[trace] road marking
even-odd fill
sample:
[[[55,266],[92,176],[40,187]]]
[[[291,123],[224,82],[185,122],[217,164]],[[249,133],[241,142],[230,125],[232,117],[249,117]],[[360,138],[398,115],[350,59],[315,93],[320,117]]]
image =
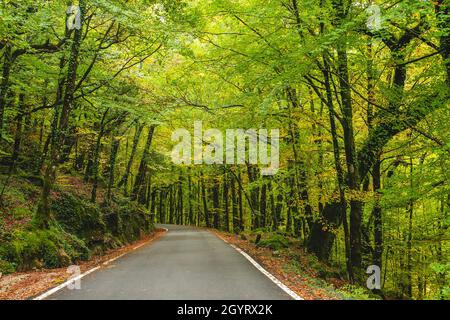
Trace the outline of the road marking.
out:
[[[116,257],[110,259],[105,262],[103,262],[103,265],[106,265],[124,256],[126,253],[124,253]]]
[[[254,266],[262,273],[267,277],[281,289],[295,300],[305,300],[284,284],[274,276],[265,269],[249,255],[241,249],[233,244],[230,243],[219,235],[215,233],[214,234],[223,241],[228,244],[232,247],[242,255]]]
[[[87,275],[99,269],[100,267],[98,266],[72,279],[68,280],[62,284],[48,291],[33,299],[34,300],[42,300],[53,294],[69,285],[70,284],[76,281],[81,279]]]
[[[87,275],[101,268],[99,267],[101,266],[97,266],[78,276],[72,279],[70,279],[58,286],[53,288],[33,299],[34,300],[42,300],[57,292],[66,287],[73,282],[81,279]],[[102,263],[103,265],[107,265],[112,262],[122,257],[130,252],[130,251],[108,260],[107,261]],[[133,251],[140,247],[153,241],[155,239],[154,238],[149,241],[137,246],[133,248]],[[161,228],[164,229],[166,233],[167,231],[168,233],[168,228]]]
[[[146,244],[148,243],[144,243],[142,244],[141,244],[133,248],[133,250],[135,250],[145,245]],[[150,240],[149,242],[151,242]]]
[[[133,250],[135,250],[141,247],[150,243],[154,240],[154,238],[149,241],[141,244],[133,248]],[[166,232],[170,231],[166,228],[160,228],[162,229]]]

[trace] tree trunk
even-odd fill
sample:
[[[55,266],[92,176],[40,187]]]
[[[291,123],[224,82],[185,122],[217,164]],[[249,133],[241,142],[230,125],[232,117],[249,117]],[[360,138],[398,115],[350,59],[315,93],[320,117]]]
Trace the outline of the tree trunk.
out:
[[[99,162],[101,145],[101,141],[103,137],[105,128],[104,129],[106,117],[109,111],[109,108],[107,108],[104,113],[101,120],[100,125],[99,132],[97,138],[93,159],[93,171],[92,169],[93,177],[93,185],[91,193],[91,202],[94,203],[96,202],[97,194],[98,183],[99,167]]]
[[[152,190],[152,174],[150,173],[149,172],[146,184],[145,199],[145,205],[146,209],[149,209],[150,207],[151,198]]]
[[[292,175],[290,178],[289,176],[289,199],[288,203],[290,219],[288,219],[291,226],[291,228],[289,228],[289,231],[293,231],[293,233],[296,237],[300,237],[301,233],[300,217],[297,204],[295,200],[296,198],[296,194],[295,179]]]
[[[220,213],[219,194],[219,187],[220,189],[219,181],[217,177],[214,178],[214,183],[212,189],[213,208],[214,212],[213,219],[213,225],[215,229],[219,229],[220,227]]]
[[[202,182],[201,187],[201,191],[203,206],[205,222],[207,227],[210,228],[211,226],[208,208],[207,202],[206,191],[205,183],[204,178],[202,172],[201,174],[201,180]]]
[[[410,157],[410,190],[411,194],[408,206],[408,213],[409,217],[408,222],[407,248],[407,294],[409,298],[412,298],[412,233],[413,223],[414,205],[413,194],[412,196],[413,190],[413,166],[412,157]]]
[[[3,137],[3,133],[4,113],[6,106],[7,102],[7,98],[10,85],[9,81],[10,77],[11,70],[13,62],[12,51],[12,46],[6,43],[3,55],[4,59],[2,71],[2,78],[0,84],[0,142]]]
[[[179,175],[178,186],[178,219],[177,223],[181,225],[183,225],[184,221],[184,214],[183,209],[184,211],[183,198],[183,177],[181,171]]]
[[[224,230],[227,232],[231,231],[230,230],[229,211],[229,200],[228,196],[229,192],[228,187],[228,177],[226,171],[224,174],[223,191],[223,195],[222,193],[223,198],[224,214]]]
[[[238,189],[238,195],[239,213],[239,231],[242,232],[244,231],[244,215],[243,204],[242,189],[240,186]],[[241,173],[239,169],[238,173],[238,177],[237,177],[239,181],[237,182],[241,181]]]
[[[155,126],[151,125],[149,128],[148,134],[145,146],[136,177],[135,182],[131,196],[132,200],[140,200],[140,203],[142,203],[142,192],[141,188],[144,183],[147,170],[147,166],[149,161],[149,157],[150,149],[152,141],[154,134]]]
[[[191,171],[189,167],[188,176],[188,190],[189,212],[189,224],[191,225],[195,225],[195,223],[193,213],[193,208],[192,199],[194,195],[193,196],[192,188],[192,184]]]
[[[260,207],[260,225],[258,225],[262,228],[265,228],[266,224],[266,219],[267,199],[267,186],[265,182],[263,180],[262,188],[261,188]]]
[[[445,67],[446,71],[446,79],[448,87],[450,87],[450,32],[448,31],[448,27],[450,24],[450,3],[445,0],[438,0],[434,2],[435,8],[435,12],[438,22],[438,26],[441,32],[440,39],[440,53],[444,62]]]
[[[277,213],[275,203],[274,191],[272,189],[272,185],[271,181],[269,181],[268,186],[268,190],[270,197],[270,205],[271,219],[272,231],[278,220],[277,217]],[[270,221],[268,217],[268,224],[270,223],[269,220]],[[276,230],[277,229],[273,230],[276,231]]]
[[[64,145],[66,131],[68,127],[69,117],[73,107],[73,100],[76,83],[77,75],[79,53],[82,39],[82,28],[79,30],[75,30],[70,55],[68,62],[67,73],[63,103],[57,132],[53,133],[54,138],[51,148],[52,149],[50,159],[45,171],[41,197],[36,214],[35,219],[38,226],[45,228],[47,228],[51,219],[50,204],[50,193],[55,180],[59,159],[60,146]],[[84,0],[80,0],[79,3],[81,19],[83,25],[85,10],[85,5]]]
[[[162,189],[159,192],[159,222],[164,224],[166,222],[164,208],[164,200],[166,197],[166,191]]]
[[[22,141],[23,115],[25,111],[25,102],[24,104],[25,95],[22,93],[19,94],[19,98],[18,109],[19,107],[16,123],[15,137],[14,140],[12,156],[10,169],[10,173],[14,171],[20,154],[20,152]]]
[[[252,185],[258,179],[257,177],[258,173],[258,169],[254,166],[249,164],[247,164],[247,171],[249,183],[252,186],[250,192],[250,205],[252,209],[252,220],[251,218],[252,223],[252,227],[253,229],[257,229],[260,225],[259,199],[259,187]]]
[[[118,188],[124,186],[124,191],[125,197],[127,194],[128,182],[131,170],[132,164],[133,164],[138,144],[139,144],[140,136],[145,125],[141,124],[137,124],[136,131],[134,136],[132,148],[129,160],[124,174],[122,178],[118,184]]]
[[[231,195],[232,205],[232,217],[233,233],[238,234],[240,231],[239,222],[238,209],[239,201],[237,197],[236,191],[235,178],[233,175],[230,180]]]
[[[107,204],[110,204],[112,196],[112,189],[114,185],[115,175],[115,165],[119,148],[120,142],[120,140],[115,137],[112,137],[111,151],[110,155],[109,164],[109,173],[107,191],[107,195],[105,200]]]
[[[345,44],[340,44],[337,49],[338,57],[338,71],[343,114],[342,118],[342,122],[344,134],[344,144],[347,168],[347,180],[349,189],[354,192],[360,191],[360,180],[357,162],[357,158],[355,146],[353,124],[353,111],[351,97],[351,92],[349,79],[347,55]],[[350,200],[350,259],[352,266],[355,279],[358,283],[362,283],[362,230],[361,228],[363,203],[359,200],[355,198]]]
[[[151,194],[151,208],[150,206],[151,222],[153,223],[155,222],[156,210],[156,198],[157,194],[156,190],[152,190],[154,191]]]
[[[377,193],[374,207],[372,212],[374,219],[374,242],[375,244],[373,256],[374,265],[380,266],[380,270],[382,270],[383,238],[382,210],[380,202],[381,192],[380,194],[381,186],[381,180],[380,161],[377,161],[374,166],[372,174],[373,178],[373,190]]]
[[[273,214],[272,230],[275,231],[277,231],[280,223],[281,217],[282,215],[281,214],[283,210],[283,195],[281,191],[278,191],[278,193],[276,199],[277,199],[276,204],[276,208],[274,213]]]
[[[174,212],[175,211],[174,204],[174,190],[173,185],[171,185],[169,191],[169,224],[174,224]]]

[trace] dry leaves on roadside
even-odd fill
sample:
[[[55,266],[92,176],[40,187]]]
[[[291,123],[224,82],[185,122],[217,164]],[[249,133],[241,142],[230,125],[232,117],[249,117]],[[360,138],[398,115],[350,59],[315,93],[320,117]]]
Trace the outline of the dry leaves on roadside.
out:
[[[324,289],[313,285],[311,282],[311,275],[309,274],[304,276],[293,271],[287,270],[286,266],[291,258],[284,254],[274,254],[274,251],[268,248],[264,248],[258,247],[253,243],[247,240],[239,239],[237,235],[220,232],[212,230],[215,234],[243,250],[278,279],[303,298],[307,300],[332,300],[339,299],[339,297]]]

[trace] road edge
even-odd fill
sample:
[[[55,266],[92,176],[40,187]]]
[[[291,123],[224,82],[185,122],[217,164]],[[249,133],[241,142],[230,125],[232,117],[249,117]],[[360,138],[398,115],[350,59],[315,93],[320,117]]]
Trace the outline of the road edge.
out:
[[[215,232],[208,230],[217,237],[233,248],[242,255],[258,270],[268,278],[294,300],[306,300],[300,296],[269,272],[263,267],[247,253],[240,248],[233,244],[229,242],[221,236]]]
[[[156,238],[153,238],[148,241],[135,247],[131,250],[109,260],[104,262],[100,265],[90,269],[82,274],[68,280],[61,284],[42,293],[36,297],[30,300],[43,300],[59,291],[63,289],[69,285],[98,270],[103,266],[105,266],[134,251],[142,247],[151,243],[156,239],[159,239],[160,237]],[[160,228],[164,230],[166,234],[169,230],[167,228]]]

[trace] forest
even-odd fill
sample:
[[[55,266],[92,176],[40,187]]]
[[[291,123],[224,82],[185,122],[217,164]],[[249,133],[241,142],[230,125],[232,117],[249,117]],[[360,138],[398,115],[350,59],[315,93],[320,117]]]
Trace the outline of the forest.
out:
[[[288,238],[323,264],[335,267],[342,279],[354,286],[366,288],[367,268],[377,266],[381,273],[381,286],[371,293],[385,299],[448,299],[450,295],[450,134],[449,130],[450,56],[450,0],[173,0],[1,0],[0,11],[0,272],[4,274],[41,268],[63,267],[132,241],[152,229],[155,223],[188,225],[218,229],[223,232],[277,242]],[[203,129],[257,129],[279,129],[279,170],[274,175],[262,175],[263,166],[247,160],[238,164],[227,162],[180,164],[172,162],[173,132],[180,128],[194,134],[194,122],[202,121]]]

